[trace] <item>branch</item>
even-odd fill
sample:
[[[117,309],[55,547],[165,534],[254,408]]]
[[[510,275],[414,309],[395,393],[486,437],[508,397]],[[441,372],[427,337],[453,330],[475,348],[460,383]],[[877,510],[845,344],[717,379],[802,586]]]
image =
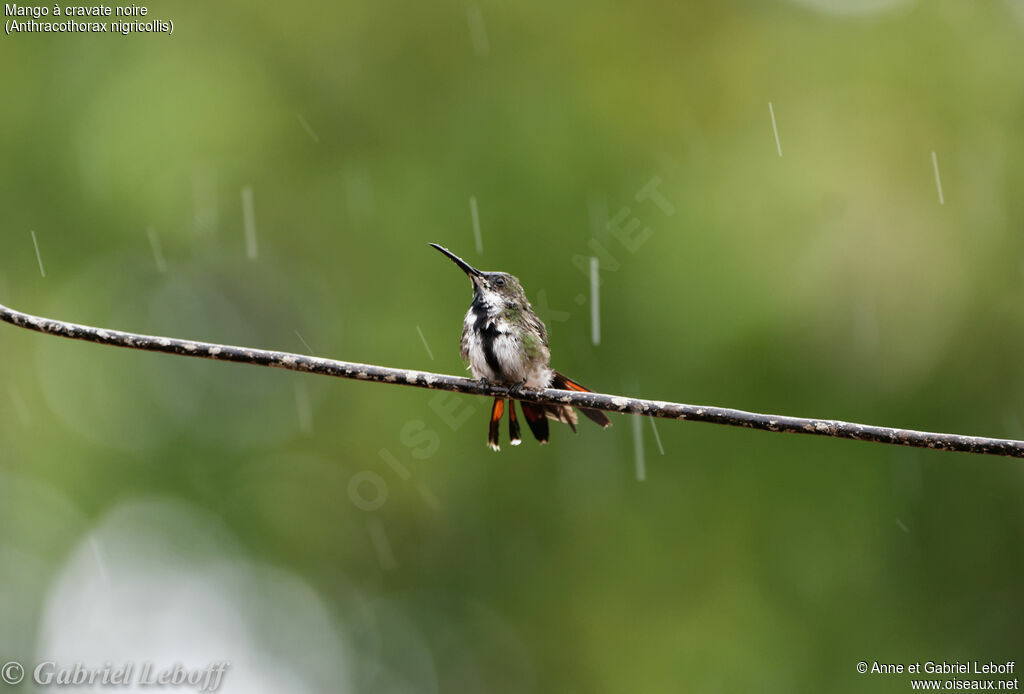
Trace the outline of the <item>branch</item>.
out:
[[[334,360],[291,353],[143,335],[74,324],[30,315],[0,305],[0,319],[13,325],[47,334],[113,346],[279,368],[336,377],[496,397],[506,397],[537,403],[558,404],[645,416],[712,423],[768,431],[823,436],[930,449],[1024,458],[1024,441],[1000,439],[900,429],[840,421],[762,414],[727,408],[691,405],[602,394],[551,389],[527,390],[512,394],[504,387],[462,377]]]

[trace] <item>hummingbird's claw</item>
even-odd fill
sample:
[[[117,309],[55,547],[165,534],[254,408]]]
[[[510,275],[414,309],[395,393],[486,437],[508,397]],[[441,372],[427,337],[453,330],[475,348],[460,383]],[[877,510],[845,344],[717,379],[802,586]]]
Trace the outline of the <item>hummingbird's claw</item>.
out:
[[[515,397],[521,394],[522,390],[526,383],[526,379],[523,379],[522,381],[515,383],[508,387],[508,391],[509,395]]]

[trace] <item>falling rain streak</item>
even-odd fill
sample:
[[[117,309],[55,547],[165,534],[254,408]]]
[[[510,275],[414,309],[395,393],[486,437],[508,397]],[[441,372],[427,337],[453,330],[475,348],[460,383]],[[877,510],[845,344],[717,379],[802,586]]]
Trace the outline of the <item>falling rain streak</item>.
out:
[[[297,329],[293,331],[299,340],[305,347],[310,355],[314,355],[314,351],[307,341],[303,337]]]
[[[479,56],[486,56],[489,52],[489,43],[482,13],[480,7],[476,5],[472,5],[467,8],[467,15],[470,34],[475,53]]]
[[[410,480],[412,474],[408,467],[401,463],[397,457],[386,448],[382,448],[379,452],[381,459],[385,461],[395,474],[404,481]]]
[[[632,422],[636,471],[636,476],[637,480],[642,482],[646,480],[646,472],[644,454],[644,449],[641,418],[634,416]]]
[[[243,214],[243,219],[247,253],[248,260],[256,260],[258,256],[258,247],[256,233],[254,205],[252,187],[246,186],[241,191]]]
[[[480,228],[479,215],[477,201],[475,196],[470,196],[470,206],[476,250],[478,254],[482,254],[482,238]]]
[[[944,198],[937,160],[937,155],[935,151],[932,151],[931,154],[934,172],[938,195],[940,205],[944,205]]]
[[[166,265],[159,240],[153,227],[147,227],[147,234],[158,272],[162,273],[166,273]]]
[[[436,496],[429,487],[428,487],[423,483],[417,483],[417,489],[426,504],[431,510],[436,511],[440,509],[440,503]]]
[[[425,336],[418,324],[416,328],[430,359],[434,361],[434,357],[425,337]]]
[[[379,520],[371,518],[367,522],[367,529],[372,543],[382,569],[389,571],[396,568],[397,564],[384,528],[382,524]]]
[[[599,279],[599,261],[598,257],[590,257],[591,304],[592,342],[596,347],[600,342],[600,334]]]
[[[660,455],[664,455],[664,448],[663,448],[659,433],[656,426],[654,418],[648,418],[650,422],[654,435],[656,443],[658,447]]]
[[[41,275],[44,279],[46,275],[36,235],[34,230],[31,230],[31,235]]]
[[[771,120],[779,157],[782,157],[781,145],[778,133],[774,111],[772,102],[768,102]]]
[[[588,216],[592,237],[599,239],[605,238],[608,234],[607,226],[609,218],[608,201],[601,197],[591,196],[588,200]]]
[[[89,538],[89,543],[91,547],[99,572],[104,582],[109,583],[109,576],[96,538],[94,536]]]
[[[296,382],[295,387],[295,395],[297,410],[298,422],[301,431],[306,434],[311,434],[313,430],[312,414],[308,391],[304,383],[300,382]]]
[[[216,230],[218,222],[218,209],[216,193],[216,182],[213,170],[201,170],[193,175],[194,222],[196,231],[200,233],[208,233]]]
[[[297,113],[296,115],[298,120],[300,124],[313,141],[317,144],[321,143],[318,135],[302,115]]]

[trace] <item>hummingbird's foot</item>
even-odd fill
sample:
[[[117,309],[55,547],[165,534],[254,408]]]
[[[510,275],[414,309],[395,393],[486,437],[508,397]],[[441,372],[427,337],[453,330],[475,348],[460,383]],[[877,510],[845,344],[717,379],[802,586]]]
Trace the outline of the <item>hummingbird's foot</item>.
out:
[[[526,383],[526,379],[523,379],[522,381],[515,383],[508,387],[508,391],[509,395],[515,397],[521,394],[522,390]]]

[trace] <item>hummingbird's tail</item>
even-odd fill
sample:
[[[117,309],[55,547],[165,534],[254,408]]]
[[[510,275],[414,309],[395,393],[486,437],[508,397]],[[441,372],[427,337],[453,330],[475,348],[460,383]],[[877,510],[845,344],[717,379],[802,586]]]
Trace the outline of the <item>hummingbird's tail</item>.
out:
[[[488,437],[488,445],[492,450],[497,451],[500,449],[499,442],[499,428],[504,410],[504,398],[495,398],[493,403],[490,421]]]
[[[571,414],[571,409],[563,406],[557,408],[547,405],[521,402],[525,418],[530,429],[539,442],[546,443],[549,437],[548,417],[569,423],[575,431],[575,414],[571,420],[564,418],[564,414],[555,410],[567,409]],[[495,451],[499,451],[499,430],[502,417],[504,413],[505,403],[503,398],[495,398],[492,407],[488,436],[488,446]],[[515,402],[512,398],[508,402],[510,443],[514,446],[521,443],[519,422],[516,413]]]
[[[509,425],[510,445],[516,446],[521,444],[520,429],[516,413],[515,400],[509,398],[508,403]]]
[[[520,402],[522,407],[524,416],[531,431],[537,440],[541,443],[546,443],[549,439],[549,426],[547,420],[547,406],[523,401]]]
[[[551,405],[519,401],[528,426],[535,437],[541,443],[547,443],[549,439],[549,427],[548,418],[568,424],[575,433],[577,419],[574,409],[568,405]],[[499,429],[505,406],[504,398],[494,398],[491,414],[488,437],[488,445],[492,450],[499,451]],[[553,372],[551,387],[559,389],[581,392],[593,392],[557,372]],[[515,400],[509,398],[509,432],[512,446],[520,443],[520,429],[516,413]],[[584,408],[579,408],[584,415],[602,427],[610,426],[611,422],[602,411]]]
[[[591,390],[575,382],[554,370],[551,386],[551,388],[581,392],[592,392]],[[605,413],[599,410],[583,408],[579,408],[582,413],[588,418],[603,428],[610,426],[611,422]]]

